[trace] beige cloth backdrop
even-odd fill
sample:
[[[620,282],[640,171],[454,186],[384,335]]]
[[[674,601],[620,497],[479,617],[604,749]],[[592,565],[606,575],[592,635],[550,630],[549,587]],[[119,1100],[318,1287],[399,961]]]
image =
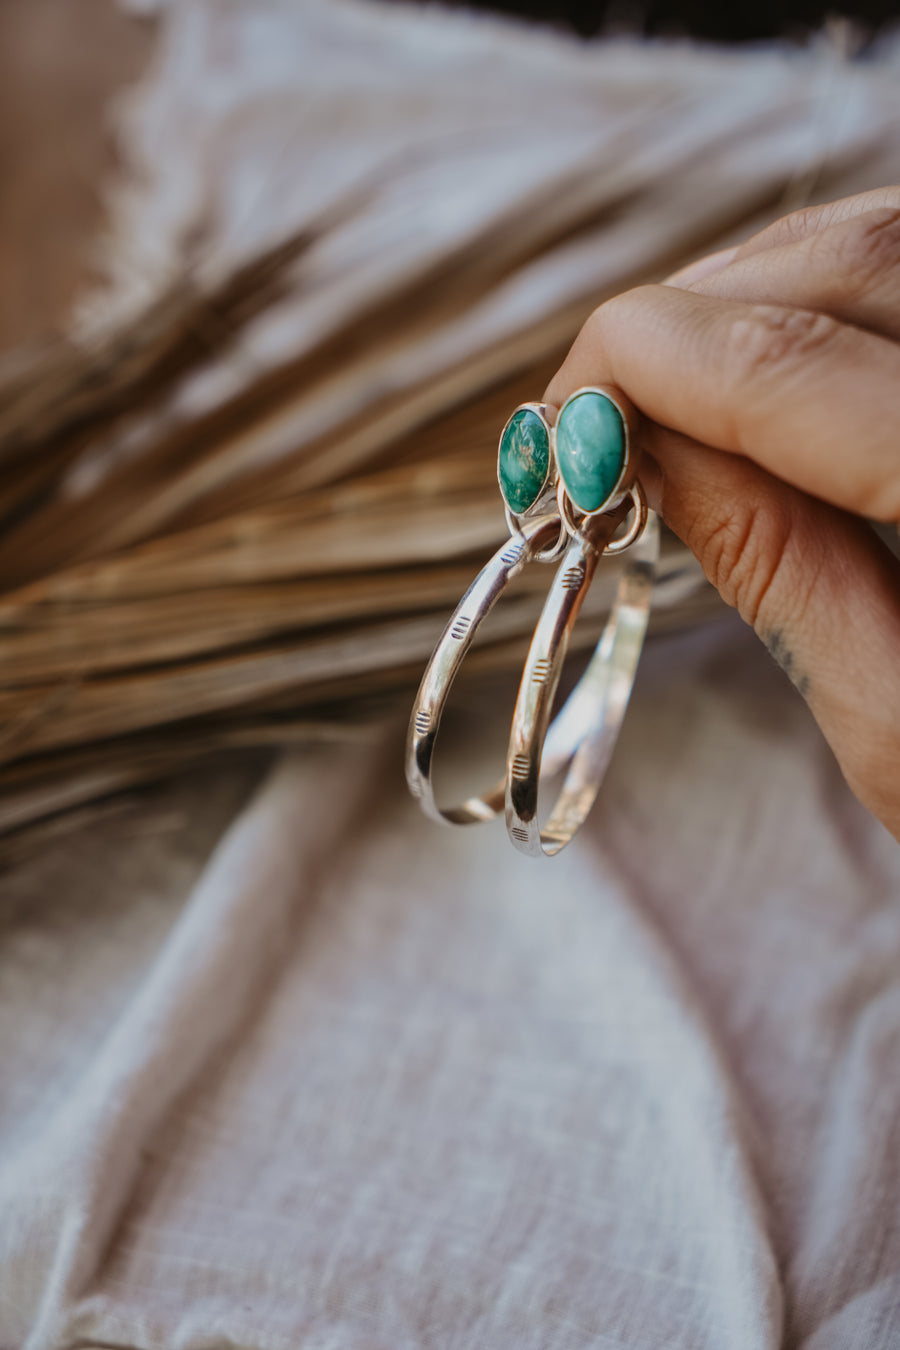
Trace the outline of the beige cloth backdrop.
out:
[[[356,742],[196,771],[23,857],[0,883],[0,1339],[3,1350],[582,1350],[889,1350],[900,1343],[900,849],[850,796],[802,701],[748,631],[729,614],[697,630],[652,639],[599,807],[570,850],[544,865],[517,856],[499,827],[444,831],[423,820],[402,785],[402,725],[381,725]],[[567,169],[607,175],[620,205],[631,181],[642,208],[551,259],[420,351],[417,380],[478,340],[498,352],[512,331],[631,268],[653,270],[671,251],[752,218],[788,179],[794,198],[883,179],[899,152],[894,58],[847,67],[834,52],[726,55],[633,46],[588,48],[462,16],[319,0],[301,5],[187,0],[166,9],[157,63],[128,113],[126,142],[143,170],[119,195],[110,247],[115,287],[81,316],[101,326],[175,276],[203,226],[210,270],[232,265],[302,207],[318,210],[399,122],[422,138],[409,179],[386,182],[371,253],[339,231],[322,263],[322,290],[264,318],[221,378],[236,381],[303,342],[393,269],[413,268],[518,199],[524,168],[550,182],[566,128]],[[459,736],[440,767],[477,787],[499,764],[513,693],[501,680],[454,717]],[[344,167],[302,136],[325,105],[348,118]],[[407,378],[377,351],[367,379]],[[201,380],[174,412],[215,392]],[[396,226],[417,207],[405,249]],[[743,150],[716,162],[730,136]]]
[[[21,867],[0,950],[3,1099],[0,1178],[0,1344],[12,1347],[150,1347],[154,1350],[447,1347],[573,1350],[577,1347],[888,1350],[900,1341],[900,1138],[900,850],[849,796],[802,702],[736,619],[697,636],[655,640],[644,662],[630,716],[595,816],[569,851],[543,866],[514,855],[500,829],[441,830],[422,819],[400,783],[401,738],[289,759],[268,779],[203,866],[205,846],[248,784],[240,777],[186,779],[177,790]],[[493,766],[460,746],[458,764],[474,777]],[[488,729],[509,712],[502,698],[479,709]]]

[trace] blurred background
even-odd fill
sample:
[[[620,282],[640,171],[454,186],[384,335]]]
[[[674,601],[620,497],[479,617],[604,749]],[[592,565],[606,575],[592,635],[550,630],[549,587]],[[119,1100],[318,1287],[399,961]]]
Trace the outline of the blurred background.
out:
[[[393,3],[254,2],[6,0],[0,9],[0,351],[0,840],[37,838],[48,821],[207,757],[355,735],[360,726],[406,705],[444,618],[504,529],[494,481],[496,437],[512,406],[539,393],[588,313],[608,295],[745,236],[788,209],[895,179],[899,166],[897,53],[888,6],[869,0],[834,14],[812,4],[419,6]],[[718,611],[689,557],[667,538],[653,619],[655,632],[700,622]],[[513,672],[531,628],[545,578],[528,574],[472,663],[472,677]],[[602,569],[577,641],[595,641],[613,581]]]
[[[520,11],[348,0],[0,0],[0,1344],[38,1350],[77,1346],[575,1350],[594,1345],[701,1350],[890,1350],[899,1343],[897,845],[851,795],[803,700],[753,634],[711,594],[677,540],[666,538],[652,624],[621,739],[595,810],[572,846],[545,867],[510,850],[503,828],[440,830],[422,816],[402,782],[403,729],[417,679],[447,616],[505,530],[494,477],[497,435],[514,405],[538,396],[588,314],[608,296],[745,237],[788,210],[900,179],[900,48],[890,9],[875,5],[531,5]],[[548,576],[535,566],[492,615],[456,703],[457,746],[442,735],[440,767],[479,787],[501,765],[516,674]],[[575,633],[584,648],[600,630],[616,571],[601,567]]]
[[[707,3],[634,3],[630,0],[614,0],[610,3],[542,3],[538,0],[515,0],[514,4],[498,0],[477,7],[521,15],[536,21],[564,27],[585,38],[617,31],[652,37],[689,37],[718,42],[743,42],[777,38],[803,42],[830,21],[843,18],[855,21],[861,41],[868,42],[897,18],[897,7],[888,0],[852,0],[836,5],[804,0],[771,0],[758,4],[740,0],[726,5]]]
[[[155,23],[114,0],[81,0],[76,7],[57,0],[5,0],[0,11],[0,151],[4,188],[0,201],[2,308],[0,315],[0,343],[6,348],[39,336],[60,325],[76,292],[89,279],[92,244],[103,223],[103,187],[116,165],[107,107],[115,92],[137,78],[151,58]],[[689,3],[554,3],[537,0],[475,0],[458,8],[510,14],[587,38],[606,32],[697,38],[718,42],[749,42],[778,38],[803,43],[834,21],[851,20],[853,41],[863,51],[900,18],[900,10],[892,0],[846,0],[838,5],[801,0],[735,0],[731,4]],[[96,41],[79,41],[87,30],[96,34]]]

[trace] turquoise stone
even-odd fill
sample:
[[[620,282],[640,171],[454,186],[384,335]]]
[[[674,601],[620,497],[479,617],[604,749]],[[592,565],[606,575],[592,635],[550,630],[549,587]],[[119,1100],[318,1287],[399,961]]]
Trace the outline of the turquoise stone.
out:
[[[572,397],[561,409],[556,426],[556,452],[558,469],[567,493],[575,507],[584,512],[595,512],[608,501],[615,489],[623,469],[626,453],[626,430],[622,416],[615,404],[601,393],[586,391]]]
[[[540,496],[548,474],[550,463],[550,445],[547,427],[539,416],[531,409],[519,409],[510,419],[501,437],[498,456],[498,476],[502,494],[511,512],[517,516],[526,512]]]

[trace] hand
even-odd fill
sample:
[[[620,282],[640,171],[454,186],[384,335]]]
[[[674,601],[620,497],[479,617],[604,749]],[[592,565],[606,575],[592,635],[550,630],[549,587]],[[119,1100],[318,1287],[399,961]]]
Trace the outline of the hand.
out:
[[[703,260],[660,285],[642,286],[605,303],[591,315],[546,393],[545,400],[558,406],[579,386],[606,383],[620,387],[647,419],[643,443],[652,460],[640,470],[651,503],[698,558],[708,578],[757,633],[806,699],[856,795],[900,839],[900,565],[867,523],[900,521],[900,186],[789,215],[738,248]]]

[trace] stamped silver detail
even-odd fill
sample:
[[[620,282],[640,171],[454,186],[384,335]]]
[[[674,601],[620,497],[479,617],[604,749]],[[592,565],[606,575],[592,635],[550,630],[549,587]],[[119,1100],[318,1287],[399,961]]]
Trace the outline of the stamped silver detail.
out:
[[[524,754],[519,754],[514,757],[511,766],[511,773],[513,778],[519,780],[523,780],[528,778],[531,767],[530,757]]]
[[[411,713],[406,742],[405,768],[408,785],[427,816],[437,821],[455,825],[477,824],[491,820],[503,811],[507,773],[480,792],[452,805],[442,806],[436,802],[432,780],[433,761],[443,714],[451,688],[465,660],[471,641],[511,581],[517,568],[511,569],[509,560],[515,550],[522,565],[538,558],[541,547],[558,535],[561,527],[556,510],[549,509],[521,524],[511,537],[505,539],[471,584],[443,632],[425,669]]]
[[[568,569],[563,575],[560,585],[566,590],[576,590],[580,588],[583,583],[585,575],[583,566],[576,566]]]
[[[646,528],[626,556],[611,611],[604,632],[584,673],[549,727],[549,691],[552,679],[562,666],[578,614],[577,591],[589,585],[605,545],[616,524],[614,517],[599,522],[590,533],[574,537],[537,623],[527,661],[528,678],[521,683],[513,716],[508,756],[509,773],[506,790],[506,824],[512,844],[524,854],[553,856],[570,841],[590,811],[610,760],[634,680],[636,666],[649,617],[653,572],[659,544],[658,520],[650,513]],[[564,781],[544,825],[538,828],[538,797],[542,783],[563,772]],[[514,767],[521,761],[530,765],[527,784],[520,781]],[[540,677],[544,671],[551,672],[545,683]]]
[[[524,540],[510,544],[501,555],[501,562],[508,568],[515,566],[520,560],[525,550]]]

